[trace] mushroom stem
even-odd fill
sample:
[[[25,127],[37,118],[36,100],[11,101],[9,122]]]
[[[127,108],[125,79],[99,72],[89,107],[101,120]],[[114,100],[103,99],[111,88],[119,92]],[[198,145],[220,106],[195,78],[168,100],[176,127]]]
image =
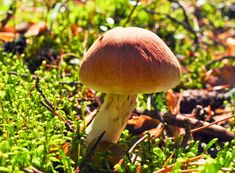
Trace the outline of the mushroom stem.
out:
[[[85,131],[86,131],[87,136],[86,138],[86,142],[88,145],[96,139],[104,132],[105,132],[104,137],[103,135],[102,141],[106,141],[114,143],[116,143],[119,139],[123,130],[124,129],[131,114],[134,108],[137,95],[125,95],[111,94],[107,94],[105,98],[104,102],[99,111],[93,120],[88,126]]]

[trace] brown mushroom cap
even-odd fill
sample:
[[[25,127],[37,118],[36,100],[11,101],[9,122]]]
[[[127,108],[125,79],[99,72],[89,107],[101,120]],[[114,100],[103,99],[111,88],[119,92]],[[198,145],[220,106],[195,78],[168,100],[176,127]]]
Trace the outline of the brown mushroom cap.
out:
[[[86,53],[82,61],[80,69],[80,80],[87,86],[101,92],[119,94],[127,94],[148,93],[164,91],[173,87],[180,81],[180,66],[175,56],[168,47],[157,35],[150,31],[141,28],[133,27],[126,28],[118,27],[104,33],[101,37],[96,40]]]

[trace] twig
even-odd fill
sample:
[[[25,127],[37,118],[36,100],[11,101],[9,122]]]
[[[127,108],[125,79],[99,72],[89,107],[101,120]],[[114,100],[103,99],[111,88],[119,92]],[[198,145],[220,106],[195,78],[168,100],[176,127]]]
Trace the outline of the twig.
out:
[[[148,11],[150,10],[144,9],[144,10],[152,14],[164,15],[164,16],[172,21],[177,24],[182,26],[188,31],[194,35],[194,42],[197,46],[198,48],[199,39],[197,34],[198,32],[194,30],[191,24],[190,23],[189,18],[187,14],[186,10],[183,5],[179,2],[175,0],[171,0],[171,2],[173,2],[177,3],[182,10],[183,12],[184,18],[185,19],[181,21],[175,18],[170,15],[165,13],[161,13],[153,11]]]
[[[160,169],[154,172],[155,173],[162,173],[171,172],[172,169],[175,165],[175,163],[171,165]],[[191,162],[194,161],[198,160],[204,157],[203,155],[198,155],[200,156],[196,156],[192,158],[190,158],[187,160],[181,162],[181,165],[186,165]]]
[[[135,142],[135,143],[128,151],[128,153],[132,153],[139,143],[140,143],[148,137],[148,134],[145,134],[145,135]],[[155,132],[153,132],[149,135],[152,136],[156,133],[162,128],[163,124],[161,122],[154,131]]]
[[[23,171],[30,173],[43,173],[43,172],[39,170],[32,166],[28,167],[30,168],[23,168]]]
[[[199,170],[197,169],[189,169],[185,170],[181,170],[180,172],[182,173],[186,173],[199,172]]]
[[[195,37],[194,41],[197,45],[199,40],[198,39],[197,32],[195,31],[190,23],[189,18],[187,14],[186,10],[181,2],[177,0],[170,0],[173,2],[177,3],[182,10],[183,12],[184,18],[184,22],[188,29],[194,36]]]
[[[165,17],[171,20],[175,23],[179,25],[182,25],[185,29],[190,31],[191,33],[192,31],[188,25],[183,21],[179,21],[179,20],[166,13],[164,13],[156,12],[152,10],[144,9],[145,11],[151,14],[163,15]]]
[[[181,25],[187,30],[191,32],[193,32],[190,26],[187,25],[184,21],[180,21],[177,19],[168,14],[164,14],[166,17],[175,23],[179,25]]]
[[[72,124],[70,124],[70,122],[66,120],[62,117],[56,112],[54,107],[52,103],[47,99],[42,90],[40,87],[40,82],[39,77],[35,77],[36,80],[35,85],[35,86],[37,90],[43,98],[44,99],[44,103],[42,100],[41,103],[42,105],[53,114],[52,115],[59,117],[59,119],[63,121],[68,128],[69,131],[74,132],[75,132],[75,130]]]
[[[170,156],[168,158],[164,164],[162,168],[162,169],[167,168],[168,163],[169,163],[175,154],[175,149]]]
[[[127,19],[123,25],[124,28],[130,20],[135,10],[138,5],[140,0],[137,0],[135,5],[133,7],[130,13],[131,14],[129,14]]]
[[[77,86],[82,86],[82,83],[78,82],[79,81],[74,81],[70,82],[64,81],[65,82],[60,82],[58,83],[64,85]]]
[[[165,123],[167,123],[167,124],[179,127],[184,127],[185,118],[186,119],[188,119],[191,127],[193,128],[197,128],[199,126],[205,126],[209,124],[210,123],[206,122],[194,118],[190,118],[183,115],[184,114],[179,114],[175,115],[170,113],[162,113],[158,114],[157,112],[151,111],[150,112],[146,112],[143,114],[148,115],[159,120],[162,119],[158,117],[162,117]],[[218,138],[221,141],[229,141],[233,139],[234,139],[235,136],[233,132],[230,131],[219,125],[214,124],[210,126],[201,130],[200,133],[206,135],[210,135],[210,136]]]
[[[231,118],[235,117],[235,115],[230,115],[232,116],[229,116],[225,118],[219,120],[211,123],[208,123],[208,124],[195,129],[192,129],[191,132],[192,133],[198,132],[202,130],[211,126],[220,122],[222,122]]]
[[[46,97],[40,87],[40,82],[39,77],[36,77],[36,79],[35,86],[37,90],[43,98],[46,103],[50,108],[50,109],[55,110],[54,106],[53,105]]]
[[[185,20],[184,20],[187,25],[192,32],[195,32],[193,28],[190,23],[189,18],[187,14],[186,10],[180,1],[176,0],[171,0],[171,2],[173,2],[179,5],[180,8],[182,9]]]
[[[224,56],[218,59],[213,60],[206,64],[205,68],[208,70],[209,70],[210,66],[213,64],[217,62],[224,61],[222,60],[228,59],[235,60],[235,56]]]
[[[1,21],[0,30],[1,31],[6,25],[11,18],[14,14],[16,10],[15,6],[13,5],[15,4],[12,4],[8,10],[5,18]],[[12,2],[14,3],[16,2]]]
[[[206,128],[201,129],[200,133],[207,135],[211,135],[215,137],[216,137],[222,141],[228,141],[234,139],[235,136],[234,136],[233,132],[230,131],[226,129],[221,126],[214,124],[212,125],[211,125]],[[167,122],[169,124],[181,127],[183,126],[183,122],[187,119],[189,120],[191,126],[193,127],[204,126],[209,125],[209,123],[207,122],[201,121],[193,118],[189,118],[179,114],[177,115],[173,115],[169,113],[165,113],[167,114],[162,115],[166,123]]]
[[[164,17],[166,17],[175,23],[182,26],[187,30],[193,34],[195,38],[194,37],[194,41],[197,45],[199,41],[196,31],[190,26],[192,25],[189,25],[185,22],[184,21],[180,21],[177,19],[168,14],[162,14],[166,16]]]
[[[221,171],[233,173],[235,172],[235,168],[227,168],[223,167],[225,168],[221,168]]]

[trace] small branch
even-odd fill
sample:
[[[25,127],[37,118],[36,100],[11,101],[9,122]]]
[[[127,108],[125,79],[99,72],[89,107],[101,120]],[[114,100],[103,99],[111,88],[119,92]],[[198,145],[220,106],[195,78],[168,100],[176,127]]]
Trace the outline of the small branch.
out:
[[[64,85],[77,86],[82,86],[82,84],[81,83],[76,81],[69,82],[63,81],[65,82],[60,82],[58,83]]]
[[[193,34],[195,38],[194,37],[194,41],[197,45],[198,43],[198,39],[199,41],[196,31],[190,26],[192,25],[189,25],[185,22],[184,21],[180,21],[177,19],[168,14],[162,14],[166,16],[164,17],[166,17],[175,23],[184,27],[184,29],[185,29]]]
[[[184,127],[185,120],[188,119],[189,121],[190,126],[193,128],[197,128],[200,126],[208,126],[205,128],[203,128],[198,132],[205,135],[210,135],[211,137],[215,137],[219,139],[221,141],[229,141],[235,138],[235,137],[234,133],[217,124],[213,124],[209,126],[210,123],[198,120],[199,119],[190,118],[180,114],[175,115],[170,113],[161,113],[159,114],[155,112],[145,112],[144,114],[152,117],[159,120],[161,119],[160,117],[164,118],[163,119],[167,124],[179,127]],[[158,123],[156,120],[156,125],[158,125]]]
[[[184,21],[181,23],[184,23],[187,27],[189,31],[193,34],[195,38],[194,41],[197,45],[199,40],[198,39],[197,33],[194,29],[190,23],[189,17],[188,16],[186,10],[181,2],[177,0],[170,0],[173,2],[177,3],[182,10],[183,12],[184,17]]]
[[[30,168],[23,168],[23,172],[24,171],[28,173],[44,173],[32,166],[28,167]]]
[[[48,110],[53,114],[51,115],[57,116],[64,122],[66,126],[69,130],[69,131],[74,132],[75,130],[75,129],[72,124],[71,124],[66,120],[59,115],[55,110],[54,106],[53,105],[46,97],[40,87],[40,84],[39,77],[35,75],[31,75],[33,79],[35,79],[36,80],[35,85],[35,86],[37,90],[43,98],[45,102],[41,101],[41,104]],[[25,78],[30,76],[30,74],[28,74],[24,73],[20,75],[21,77]],[[13,71],[10,71],[9,74],[14,75],[18,75],[17,72]]]
[[[16,9],[14,5],[15,4],[12,4],[8,10],[6,16],[0,23],[1,23],[0,27],[0,31],[5,27],[8,22],[15,13]],[[12,2],[14,3],[16,2]]]
[[[195,133],[200,131],[213,125],[224,121],[229,119],[235,117],[234,115],[233,115],[226,117],[217,121],[210,123],[209,123],[198,128],[193,129],[192,128],[191,133]]]
[[[114,173],[119,173],[118,168],[120,167],[118,165],[122,166],[121,165],[123,164],[124,160],[125,159],[120,159],[118,163],[114,166]]]
[[[43,98],[47,105],[47,107],[48,105],[50,109],[55,110],[54,106],[53,105],[46,97],[40,87],[40,81],[38,76],[36,79],[35,86],[37,90]]]
[[[177,115],[173,115],[169,113],[164,113],[166,114],[162,115],[164,120],[169,124],[181,127],[183,126],[185,119],[188,119],[191,126],[195,128],[195,127],[202,126],[207,126],[207,128],[204,128],[200,130],[200,133],[207,135],[212,135],[210,136],[216,137],[221,140],[224,141],[228,141],[234,139],[235,136],[234,136],[233,132],[230,131],[221,126],[214,124],[208,126],[210,123],[198,120],[193,118],[189,118],[179,114]],[[191,132],[193,131],[192,129]]]
[[[182,9],[185,20],[184,20],[188,27],[189,27],[191,31],[194,31],[193,28],[190,23],[189,18],[187,14],[186,10],[180,1],[176,0],[171,0],[171,2],[173,2],[179,5],[180,8]]]
[[[188,25],[183,21],[179,21],[179,20],[166,13],[164,13],[156,12],[152,10],[144,9],[145,11],[151,14],[164,15],[164,17],[168,18],[169,19],[175,23],[179,25],[181,25],[187,30],[191,32],[192,32],[192,31]]]
[[[198,48],[199,39],[197,33],[198,32],[194,30],[194,29],[190,23],[189,17],[188,16],[186,10],[182,4],[176,0],[172,0],[169,2],[173,2],[178,4],[180,8],[181,9],[182,9],[184,17],[184,20],[180,21],[177,19],[168,14],[164,13],[161,13],[150,10],[144,9],[146,11],[151,14],[154,14],[163,15],[167,18],[171,20],[173,22],[184,27],[184,29],[185,29],[194,35],[194,42]]]
[[[235,56],[224,56],[218,59],[213,60],[206,64],[205,68],[208,70],[209,70],[210,66],[213,64],[217,62],[224,61],[222,60],[228,59],[235,60]]]
[[[148,137],[148,134],[145,134],[145,135],[135,142],[135,143],[128,151],[128,153],[132,153],[139,143],[140,143]],[[155,132],[153,132],[149,135],[152,136],[156,133],[160,131],[159,130],[163,127],[163,125],[161,122],[154,131]]]
[[[235,168],[229,168],[223,167],[225,168],[221,168],[221,171],[226,172],[231,172],[229,173],[235,172]]]
[[[41,103],[45,108],[51,112],[53,116],[55,116],[59,117],[59,119],[63,121],[68,129],[69,131],[74,132],[75,132],[75,129],[73,125],[71,124],[70,123],[70,122],[66,120],[62,117],[56,112],[54,107],[52,103],[47,99],[42,90],[40,87],[40,82],[39,77],[35,77],[36,80],[35,85],[35,86],[37,90],[43,98],[44,99],[44,103],[42,100]]]
[[[198,155],[200,156],[196,156],[192,158],[190,158],[187,160],[181,162],[181,165],[184,166],[188,165],[189,163],[203,158],[205,156],[201,155]],[[165,167],[164,167],[154,172],[155,173],[162,173],[171,172],[172,169],[175,165],[175,163],[169,166]]]
[[[175,154],[175,149],[172,153],[167,159],[162,168],[162,169],[167,168],[168,163],[170,162]]]
[[[133,7],[130,13],[131,14],[129,14],[127,19],[123,25],[124,28],[130,20],[135,10],[138,5],[140,0],[137,0],[135,5]]]

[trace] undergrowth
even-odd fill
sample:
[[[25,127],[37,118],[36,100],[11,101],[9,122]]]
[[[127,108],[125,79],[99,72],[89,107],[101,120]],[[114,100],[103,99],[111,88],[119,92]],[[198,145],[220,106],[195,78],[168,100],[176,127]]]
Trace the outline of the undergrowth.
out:
[[[91,96],[87,95],[88,89],[80,83],[78,75],[80,61],[84,53],[97,37],[105,31],[116,26],[138,26],[151,30],[159,35],[171,48],[183,65],[187,67],[187,72],[184,72],[180,83],[175,90],[177,91],[194,88],[199,89],[203,87],[203,80],[205,76],[205,66],[212,58],[211,51],[224,51],[224,47],[213,43],[209,37],[205,38],[205,46],[198,45],[196,36],[202,34],[206,30],[218,30],[224,27],[224,20],[228,20],[217,7],[218,3],[209,1],[201,7],[200,18],[206,18],[211,25],[206,25],[195,34],[186,28],[172,21],[166,14],[170,14],[180,20],[184,20],[185,17],[182,10],[176,4],[169,1],[154,1],[148,4],[144,2],[136,7],[126,0],[110,0],[105,3],[98,1],[89,1],[76,5],[72,2],[56,2],[51,5],[48,1],[48,4],[34,3],[38,6],[48,10],[44,13],[40,13],[34,16],[36,22],[41,20],[47,23],[49,31],[40,36],[27,38],[28,42],[23,54],[11,53],[0,49],[0,172],[31,172],[36,169],[45,172],[74,172],[77,167],[83,165],[81,172],[128,172],[132,173],[140,171],[150,173],[171,166],[171,172],[179,172],[183,169],[196,170],[205,173],[210,172],[232,172],[235,168],[235,140],[221,144],[217,139],[214,139],[201,149],[202,142],[191,140],[182,148],[181,137],[170,138],[163,135],[153,140],[149,134],[132,152],[127,152],[139,138],[125,130],[118,144],[111,147],[113,151],[107,150],[90,154],[84,143],[85,133],[84,135],[85,115],[98,107]],[[169,110],[165,105],[165,94],[153,94],[155,107],[147,105],[148,95],[139,95],[136,109],[149,110],[158,109],[162,111]],[[10,26],[23,20],[29,20],[29,13],[20,16],[20,8],[16,13],[14,19],[9,21]],[[71,28],[73,24],[78,30],[77,34],[72,33]],[[5,4],[1,8],[2,12],[7,11],[9,4]],[[23,8],[22,2],[13,2],[13,5]],[[217,150],[216,155],[211,157],[209,150]],[[232,96],[232,102],[227,104],[234,108],[234,96]],[[193,14],[188,14],[192,25]],[[48,107],[47,101],[53,105]],[[220,67],[219,63],[213,67]],[[196,160],[190,161],[193,157]]]

